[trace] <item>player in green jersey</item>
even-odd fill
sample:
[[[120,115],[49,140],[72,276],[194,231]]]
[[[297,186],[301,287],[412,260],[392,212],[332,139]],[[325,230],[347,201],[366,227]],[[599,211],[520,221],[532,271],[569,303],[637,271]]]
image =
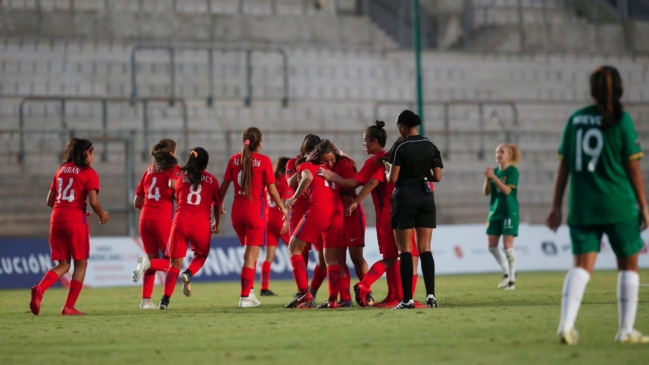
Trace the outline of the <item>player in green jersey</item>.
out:
[[[504,276],[498,287],[507,290],[515,290],[515,255],[513,246],[514,238],[518,235],[519,215],[519,207],[517,199],[517,189],[519,177],[519,173],[515,165],[519,163],[521,155],[516,145],[503,143],[497,146],[495,153],[496,161],[498,165],[496,168],[488,167],[484,170],[485,180],[483,187],[483,193],[491,196],[491,200],[486,232],[488,239],[488,249],[494,257],[503,270]],[[506,258],[497,246],[502,235]]]
[[[568,219],[575,265],[567,274],[563,286],[561,315],[558,335],[563,343],[574,345],[579,340],[574,325],[586,286],[591,276],[603,234],[607,235],[612,248],[616,255],[619,270],[617,287],[619,314],[619,329],[614,341],[628,343],[649,343],[649,338],[633,328],[637,309],[639,284],[638,265],[638,252],[644,247],[639,231],[646,228],[649,221],[649,210],[645,196],[639,160],[643,154],[631,117],[623,111],[620,99],[623,93],[622,81],[619,73],[614,67],[604,66],[595,70],[590,77],[591,94],[596,104],[576,111],[567,122],[559,151],[560,163],[555,184],[553,206],[545,224],[556,232],[562,221],[561,209],[564,191],[570,176],[570,198]]]

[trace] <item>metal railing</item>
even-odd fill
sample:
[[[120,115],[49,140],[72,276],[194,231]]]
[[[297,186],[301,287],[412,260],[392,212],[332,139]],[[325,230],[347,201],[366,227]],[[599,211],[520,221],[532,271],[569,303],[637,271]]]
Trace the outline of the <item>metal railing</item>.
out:
[[[175,100],[176,78],[176,68],[175,53],[179,50],[191,50],[206,51],[208,63],[209,94],[206,100],[208,106],[212,106],[214,102],[214,51],[245,52],[246,58],[245,69],[246,67],[246,95],[244,99],[245,106],[250,106],[252,103],[253,95],[252,72],[253,74],[252,57],[253,52],[272,53],[278,53],[282,58],[283,80],[283,96],[281,100],[283,106],[287,106],[289,98],[288,59],[286,51],[282,48],[244,47],[229,47],[204,45],[191,46],[140,44],[135,46],[131,52],[130,60],[131,70],[131,98],[138,98],[137,73],[138,71],[136,57],[137,53],[143,50],[162,50],[167,51],[169,55],[170,76],[170,91],[169,100]]]

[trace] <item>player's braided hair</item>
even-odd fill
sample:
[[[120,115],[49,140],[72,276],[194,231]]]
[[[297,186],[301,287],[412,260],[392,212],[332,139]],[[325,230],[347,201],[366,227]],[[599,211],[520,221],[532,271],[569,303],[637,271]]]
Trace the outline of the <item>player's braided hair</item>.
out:
[[[209,155],[206,150],[201,147],[194,147],[190,152],[185,165],[181,167],[182,173],[186,175],[189,182],[193,187],[199,184],[201,180],[201,172],[206,169],[209,159]]]
[[[170,139],[161,139],[157,144],[152,147],[151,154],[154,158],[154,162],[155,166],[158,170],[164,171],[170,169],[178,164],[177,158],[171,154],[176,150],[176,142]]]
[[[623,110],[620,100],[623,94],[623,86],[621,77],[617,69],[611,66],[601,66],[594,71],[590,77],[590,81],[591,95],[595,101],[602,115],[602,127],[608,127],[615,126],[621,121]]]
[[[63,158],[62,164],[69,163],[73,163],[80,168],[84,168],[89,167],[87,160],[88,155],[94,150],[92,142],[86,139],[72,138],[66,145],[64,149]]]
[[[241,185],[243,196],[250,200],[251,196],[252,164],[252,153],[258,150],[262,140],[262,132],[256,127],[248,127],[243,134],[243,145],[241,157],[241,166],[242,170],[241,175]]]

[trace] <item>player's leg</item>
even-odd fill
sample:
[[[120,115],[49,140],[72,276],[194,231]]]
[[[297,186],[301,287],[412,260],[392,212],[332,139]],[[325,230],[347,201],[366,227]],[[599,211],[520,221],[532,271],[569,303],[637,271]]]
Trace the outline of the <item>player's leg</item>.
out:
[[[186,233],[183,225],[174,225],[172,227],[167,248],[167,254],[170,258],[170,265],[167,270],[165,275],[163,295],[159,304],[159,309],[164,310],[168,308],[171,297],[175,289],[176,284],[184,258],[187,252],[188,246],[188,241],[189,237]]]
[[[340,249],[340,255],[338,260],[341,268],[341,274],[339,286],[340,290],[340,300],[338,303],[338,307],[352,307],[353,305],[350,289],[351,278],[349,268],[346,261],[347,255],[347,248]]]
[[[313,298],[308,289],[308,280],[306,264],[302,256],[303,251],[307,244],[307,242],[293,235],[289,243],[288,249],[294,278],[298,291],[294,296],[294,299],[285,306],[287,308],[295,308],[303,304],[307,305],[312,302]]]
[[[316,252],[317,259],[317,263],[314,269],[314,272],[309,289],[308,289],[311,294],[313,298],[314,303],[319,289],[327,276],[326,264],[324,256],[322,235],[320,235],[313,245]]]
[[[422,272],[426,289],[426,301],[428,307],[438,307],[435,295],[435,264],[431,249],[431,244],[433,229],[424,227],[418,227],[415,229],[417,237],[417,246],[420,256]],[[416,276],[416,270],[414,275]]]
[[[276,253],[277,245],[273,246],[267,243],[264,262],[262,263],[261,282],[261,296],[275,296],[276,294],[272,292],[269,288],[270,277],[271,269],[272,262],[274,261]]]
[[[241,275],[241,286],[239,306],[240,308],[251,307],[258,307],[261,303],[256,298],[252,290],[254,284],[256,269],[256,263],[258,259],[260,248],[260,246],[254,245],[247,245],[244,250],[243,265]]]
[[[341,249],[337,248],[327,248],[327,243],[325,240],[325,247],[323,251],[325,260],[328,283],[328,299],[321,305],[317,308],[329,308],[333,309],[337,307],[337,300],[340,287],[339,288],[341,273],[341,268],[339,262],[339,258],[341,254]]]
[[[38,315],[40,311],[40,307],[44,292],[57,282],[59,278],[70,270],[71,264],[71,256],[69,238],[69,228],[67,224],[63,223],[54,223],[50,225],[50,238],[49,242],[51,251],[51,261],[57,261],[57,265],[53,268],[47,271],[39,283],[31,288],[31,292],[30,309],[34,315]]]
[[[414,303],[412,299],[412,274],[413,270],[412,255],[412,248],[411,239],[413,232],[412,228],[408,229],[394,229],[395,240],[400,253],[400,263],[401,285],[403,292],[403,297],[401,303],[394,308],[403,309],[407,309],[414,308]]]
[[[72,274],[72,278],[69,285],[69,289],[65,304],[61,311],[62,315],[84,315],[85,313],[78,311],[75,307],[76,302],[83,287],[83,280],[84,282],[87,266],[87,259],[79,259],[81,260],[74,259],[74,269]]]
[[[502,236],[503,238],[503,244],[505,249],[505,253],[508,265],[508,282],[504,290],[515,290],[516,268],[516,259],[514,249],[514,242],[515,236],[507,234]]]
[[[498,288],[506,288],[509,282],[509,266],[505,256],[498,246],[502,232],[502,220],[491,220],[487,222],[487,227],[486,231],[487,237],[488,249],[496,261],[503,271],[503,277],[501,281],[498,285]]]

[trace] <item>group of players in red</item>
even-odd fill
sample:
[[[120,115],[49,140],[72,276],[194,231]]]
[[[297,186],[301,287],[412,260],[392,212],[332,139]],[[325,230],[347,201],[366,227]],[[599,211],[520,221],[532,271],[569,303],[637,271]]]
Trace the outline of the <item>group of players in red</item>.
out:
[[[274,170],[270,158],[259,153],[263,144],[261,131],[253,126],[243,132],[242,151],[230,157],[222,183],[206,171],[210,155],[202,148],[196,147],[191,150],[184,165],[179,168],[176,156],[176,142],[164,138],[152,148],[153,163],[144,173],[137,187],[134,205],[141,210],[139,229],[146,256],[139,258],[132,278],[136,282],[143,278],[141,309],[167,309],[178,279],[182,280],[184,296],[192,296],[191,279],[204,264],[209,253],[211,234],[219,232],[220,215],[226,211],[223,202],[231,183],[235,189],[230,220],[244,249],[239,308],[260,306],[253,289],[260,247],[266,245],[266,258],[262,265],[261,296],[275,295],[269,288],[270,268],[280,239],[287,243],[294,277],[298,291],[286,308],[326,308],[351,307],[350,272],[346,264],[348,251],[359,280],[354,289],[357,303],[362,306],[394,306],[400,302],[402,295],[397,246],[390,225],[391,197],[394,186],[387,181],[383,160],[390,154],[384,150],[387,137],[383,121],[365,129],[363,144],[369,157],[359,172],[354,162],[331,142],[310,134],[305,137],[298,158],[279,158]],[[71,258],[75,263],[68,297],[61,314],[84,314],[73,308],[82,286],[89,253],[89,235],[86,199],[103,224],[109,220],[97,199],[99,178],[91,166],[94,158],[92,142],[74,138],[66,146],[64,163],[55,174],[48,200],[53,209],[50,233],[52,259],[59,262],[32,290],[30,308],[34,314],[39,314],[43,293],[70,269]],[[369,268],[363,256],[365,229],[365,215],[360,201],[371,193],[375,207],[377,236],[382,259]],[[370,286],[387,272],[388,296],[375,304]],[[157,305],[151,299],[157,271],[165,272],[163,297]],[[310,285],[306,273],[311,247],[317,252],[318,261]],[[328,278],[328,299],[316,306],[315,297],[325,278]],[[185,271],[181,272],[182,263],[190,246],[194,255]],[[418,277],[413,272],[413,292]],[[418,258],[413,238],[414,261]],[[364,186],[358,195],[355,190]]]

